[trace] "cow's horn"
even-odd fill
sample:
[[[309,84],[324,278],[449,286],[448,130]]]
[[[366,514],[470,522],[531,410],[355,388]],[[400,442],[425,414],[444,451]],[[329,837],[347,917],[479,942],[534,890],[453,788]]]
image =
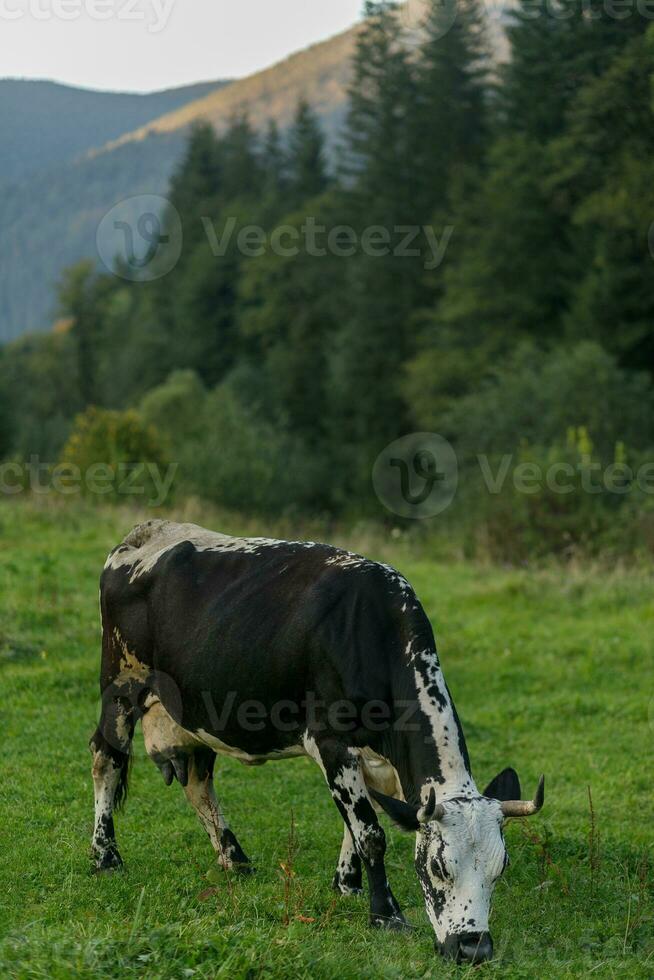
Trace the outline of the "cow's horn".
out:
[[[432,821],[440,820],[444,816],[445,810],[444,805],[436,803],[436,795],[435,790],[432,786],[427,803],[418,810],[417,816],[419,823],[423,824]]]
[[[538,812],[542,808],[544,801],[544,789],[545,777],[541,776],[537,790],[533,801],[505,801],[501,803],[502,811],[505,817],[523,817],[530,816]]]

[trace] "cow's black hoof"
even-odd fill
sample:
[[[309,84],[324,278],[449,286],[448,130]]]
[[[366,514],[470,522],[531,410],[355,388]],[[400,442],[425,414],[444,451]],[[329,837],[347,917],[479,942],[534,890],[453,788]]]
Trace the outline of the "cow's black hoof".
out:
[[[372,914],[370,918],[370,925],[374,928],[397,932],[407,932],[412,931],[412,926],[401,916],[388,917]]]
[[[357,897],[363,895],[363,889],[361,885],[357,884],[350,884],[337,874],[333,878],[331,884],[331,888],[339,894],[348,897]]]
[[[256,873],[256,868],[252,865],[248,863],[235,863],[227,868],[230,870],[241,876],[247,877]]]
[[[109,851],[95,858],[95,863],[94,872],[97,874],[106,874],[124,870],[124,865],[122,859],[117,851]]]

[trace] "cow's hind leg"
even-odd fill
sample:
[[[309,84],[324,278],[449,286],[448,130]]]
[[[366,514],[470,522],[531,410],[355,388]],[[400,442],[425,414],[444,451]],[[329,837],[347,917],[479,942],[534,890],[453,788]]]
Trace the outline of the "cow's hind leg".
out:
[[[247,874],[253,870],[248,859],[226,821],[214,792],[213,771],[216,756],[214,752],[177,724],[154,695],[150,695],[145,704],[146,711],[142,722],[145,745],[149,756],[158,768],[169,786],[175,776],[182,786],[188,800],[195,810],[201,823],[208,835],[221,866],[226,869],[233,869]]]
[[[344,895],[362,895],[362,866],[360,857],[357,853],[351,833],[346,824],[344,828],[344,835],[337,867],[332,882],[332,888]]]
[[[99,724],[90,741],[90,748],[93,756],[92,773],[94,786],[95,808],[94,830],[92,841],[92,856],[97,871],[109,871],[122,867],[122,861],[116,843],[113,816],[114,809],[122,803],[126,797],[132,737],[134,729],[133,715],[130,706],[117,697],[105,703]]]
[[[305,749],[319,764],[323,770],[333,798],[351,834],[357,852],[366,871],[370,894],[370,922],[372,926],[390,929],[407,929],[408,925],[391,890],[387,879],[384,860],[386,847],[385,835],[368,795],[358,753],[335,739],[329,738],[318,741],[309,734],[305,738]]]

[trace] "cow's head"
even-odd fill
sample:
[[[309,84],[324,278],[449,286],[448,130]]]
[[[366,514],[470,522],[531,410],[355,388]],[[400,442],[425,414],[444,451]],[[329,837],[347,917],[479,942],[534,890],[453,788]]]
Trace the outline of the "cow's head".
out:
[[[541,809],[544,799],[544,778],[541,778],[535,798],[529,802],[522,801],[518,777],[514,770],[506,769],[490,783],[483,795],[447,799],[437,803],[435,788],[428,788],[428,798],[419,809],[405,802],[371,791],[373,796],[401,829],[416,832],[415,860],[417,873],[424,893],[427,911],[436,935],[436,948],[445,956],[461,962],[479,963],[493,958],[493,945],[489,930],[489,919],[493,890],[509,861],[503,834],[506,819],[532,815]]]

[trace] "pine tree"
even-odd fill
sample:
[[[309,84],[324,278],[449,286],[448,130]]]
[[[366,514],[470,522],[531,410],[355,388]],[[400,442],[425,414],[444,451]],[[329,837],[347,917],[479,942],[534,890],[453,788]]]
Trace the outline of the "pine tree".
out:
[[[219,154],[221,162],[221,178],[220,196],[223,201],[232,202],[245,199],[259,200],[264,182],[262,166],[258,151],[258,139],[247,114],[243,113],[233,117],[219,145]]]
[[[548,0],[521,0],[520,4],[510,15],[512,21],[507,31],[511,46],[511,56],[503,70],[499,104],[504,123],[508,130],[530,136],[542,143],[562,133],[568,111],[574,103],[580,90],[589,80],[601,76],[624,44],[647,29],[648,19],[630,12],[626,17],[617,16],[611,5],[602,0],[560,0],[554,5]]]
[[[328,182],[325,149],[325,142],[318,118],[306,101],[300,100],[289,136],[289,152],[288,157],[290,184],[290,191],[296,204],[299,205],[323,192]]]
[[[411,112],[412,130],[412,152],[415,174],[412,184],[414,193],[425,214],[424,221],[429,221],[433,213],[446,211],[450,207],[453,185],[460,186],[462,170],[474,170],[480,166],[487,148],[488,138],[487,104],[488,98],[488,53],[486,48],[484,15],[477,0],[451,0],[444,4],[442,0],[430,0],[422,29],[425,39],[418,52],[416,84],[416,103]]]
[[[402,32],[398,23],[397,4],[388,0],[365,0],[365,25],[358,39],[349,94],[349,106],[346,135],[345,175],[352,186],[351,205],[364,220],[385,216],[389,219],[409,216],[411,212],[413,167],[408,150],[410,146],[410,112],[415,103],[414,76],[408,50],[402,42]]]
[[[61,316],[72,319],[72,332],[77,358],[77,374],[79,390],[83,406],[102,404],[102,394],[99,384],[99,361],[104,340],[108,298],[116,285],[116,280],[108,276],[97,275],[93,261],[85,260],[69,268],[64,275],[59,288],[59,305]]]
[[[575,249],[584,259],[572,288],[566,325],[568,335],[600,339],[606,348],[618,355],[625,366],[654,370],[654,227],[651,223],[654,212],[654,107],[651,96],[654,32],[635,37],[622,48],[602,75],[585,86],[571,110],[565,135],[554,146],[552,186],[564,198],[572,213]]]
[[[262,163],[265,199],[273,214],[286,210],[290,207],[289,190],[288,156],[284,148],[278,124],[275,120],[271,120],[268,125],[262,151]]]
[[[203,234],[200,216],[208,213],[207,209],[220,191],[223,183],[223,162],[221,158],[219,143],[213,127],[207,123],[199,123],[192,129],[183,159],[172,177],[168,196],[171,203],[181,217],[186,245],[197,242]],[[164,234],[168,230],[164,216]]]

